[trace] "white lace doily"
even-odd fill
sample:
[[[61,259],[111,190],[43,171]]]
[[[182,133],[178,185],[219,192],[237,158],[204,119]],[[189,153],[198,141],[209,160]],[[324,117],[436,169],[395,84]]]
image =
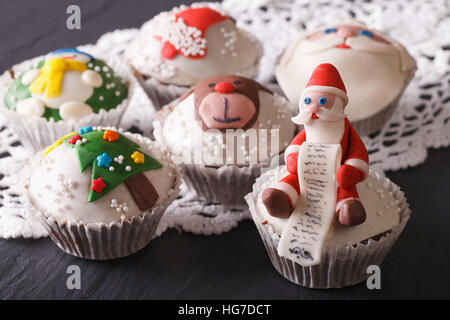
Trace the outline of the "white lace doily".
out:
[[[273,73],[273,65],[278,54],[295,35],[302,31],[309,30],[351,17],[364,21],[371,26],[386,32],[406,46],[418,62],[418,69],[415,77],[405,92],[396,111],[388,124],[378,133],[363,139],[370,153],[371,168],[378,171],[395,170],[417,165],[427,158],[427,148],[437,148],[450,145],[450,32],[450,3],[445,0],[431,1],[363,1],[321,0],[317,1],[291,0],[225,0],[222,5],[236,19],[239,26],[257,36],[263,42],[265,51],[259,75],[257,80],[279,92]],[[11,131],[3,126],[0,132],[0,224],[0,237],[41,237],[46,235],[45,231],[29,217],[21,205],[17,184],[23,175],[16,173],[32,156],[19,143]],[[184,190],[179,198],[169,207],[158,228],[157,236],[169,228],[175,228],[198,234],[218,234],[231,230],[239,221],[250,217],[245,208],[230,208],[196,199],[194,195]],[[142,90],[137,90],[121,123],[122,128],[151,137],[151,120],[156,112]],[[124,29],[108,33],[102,36],[95,45],[87,45],[85,49],[99,55],[106,54],[122,55],[127,45],[137,35],[138,29]]]

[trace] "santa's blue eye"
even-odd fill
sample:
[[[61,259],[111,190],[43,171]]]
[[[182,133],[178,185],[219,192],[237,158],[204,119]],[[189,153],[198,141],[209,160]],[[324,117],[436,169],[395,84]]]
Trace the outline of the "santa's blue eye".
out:
[[[323,31],[324,34],[332,33],[337,31],[336,28],[328,28]]]
[[[369,31],[365,30],[360,30],[359,34],[369,37],[373,37],[373,33]]]
[[[327,102],[326,98],[323,97],[319,99],[319,104],[323,105],[324,104]]]
[[[309,104],[311,101],[312,100],[308,97],[307,96],[304,100],[305,105],[306,104]]]

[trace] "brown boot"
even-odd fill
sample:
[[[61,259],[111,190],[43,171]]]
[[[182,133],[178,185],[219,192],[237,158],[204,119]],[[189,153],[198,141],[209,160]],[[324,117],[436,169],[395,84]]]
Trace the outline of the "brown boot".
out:
[[[287,195],[283,191],[273,188],[268,188],[263,191],[262,196],[262,200],[268,211],[271,216],[279,218],[288,218],[293,210],[293,207]]]
[[[339,223],[346,226],[351,226],[358,225],[362,223],[366,220],[366,213],[364,208],[360,201],[355,199],[344,200],[344,202],[337,213],[339,218]]]

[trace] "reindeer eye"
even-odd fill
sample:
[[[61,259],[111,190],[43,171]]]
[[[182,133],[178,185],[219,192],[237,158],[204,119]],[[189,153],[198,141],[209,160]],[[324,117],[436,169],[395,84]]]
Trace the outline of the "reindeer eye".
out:
[[[311,101],[312,100],[308,97],[307,96],[304,100],[305,105],[306,104],[309,104]]]
[[[208,86],[208,87],[213,88],[216,86],[216,83],[210,83]]]
[[[237,80],[233,81],[233,84],[236,85],[241,85],[242,83],[242,81],[240,80]]]
[[[327,102],[326,98],[323,97],[319,99],[319,104],[323,105],[324,104]]]
[[[359,34],[369,37],[373,37],[373,33],[369,31],[365,30],[361,30],[360,29]]]

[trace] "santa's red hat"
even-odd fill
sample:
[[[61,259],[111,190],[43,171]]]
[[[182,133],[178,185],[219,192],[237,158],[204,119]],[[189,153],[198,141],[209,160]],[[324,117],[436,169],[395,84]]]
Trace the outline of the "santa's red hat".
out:
[[[339,73],[337,69],[331,64],[327,63],[324,63],[317,66],[314,70],[302,94],[313,91],[318,92],[324,92],[332,94],[338,96],[343,99],[344,103],[344,107],[348,102],[348,98],[345,86]]]

